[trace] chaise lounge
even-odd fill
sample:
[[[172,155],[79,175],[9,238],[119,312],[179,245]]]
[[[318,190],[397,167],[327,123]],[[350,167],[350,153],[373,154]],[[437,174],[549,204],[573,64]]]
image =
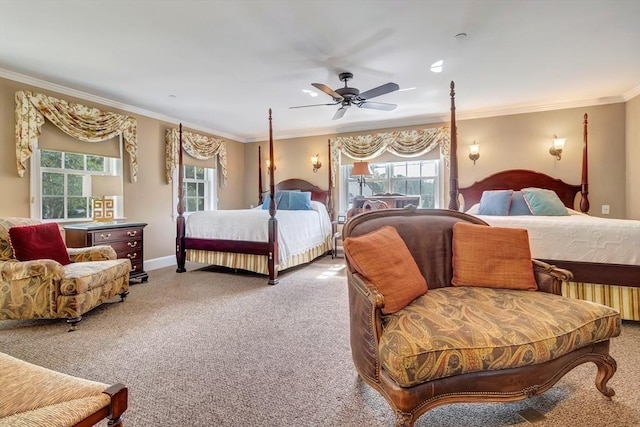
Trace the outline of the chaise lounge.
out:
[[[40,221],[26,218],[0,218],[0,319],[66,319],[74,331],[83,314],[119,294],[123,301],[128,294],[131,263],[129,259],[116,259],[116,252],[109,246],[96,246],[88,248],[66,248],[55,223],[44,224]],[[35,254],[39,259],[29,255],[29,248],[20,248],[30,260],[20,261],[14,252],[17,242],[15,230],[21,232],[23,247],[32,244],[39,238],[44,240],[43,244],[35,249]],[[9,237],[11,230],[14,232],[13,248]]]
[[[531,259],[526,230],[492,228],[479,219],[456,211],[416,209],[410,208],[373,211],[355,216],[343,228],[344,250],[346,256],[350,312],[350,338],[353,361],[360,377],[384,396],[395,412],[397,426],[412,426],[419,416],[437,406],[450,403],[522,400],[545,392],[570,370],[583,363],[592,362],[597,366],[595,385],[602,394],[611,399],[615,392],[606,384],[616,371],[616,362],[609,354],[609,339],[620,334],[620,314],[612,308],[585,301],[565,298],[560,295],[560,281],[572,278],[571,272]]]

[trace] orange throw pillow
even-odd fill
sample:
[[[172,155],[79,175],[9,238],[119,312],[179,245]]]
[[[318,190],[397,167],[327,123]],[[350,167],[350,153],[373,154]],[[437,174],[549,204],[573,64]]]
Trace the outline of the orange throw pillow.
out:
[[[458,222],[453,227],[453,272],[452,285],[457,286],[470,286],[511,289],[534,290],[538,289],[534,276],[527,229],[495,227]]]
[[[346,238],[343,243],[344,251],[347,258],[356,271],[373,283],[384,298],[383,313],[390,314],[399,311],[416,298],[427,292],[427,283],[409,250],[395,228],[391,226],[385,226],[362,236]]]

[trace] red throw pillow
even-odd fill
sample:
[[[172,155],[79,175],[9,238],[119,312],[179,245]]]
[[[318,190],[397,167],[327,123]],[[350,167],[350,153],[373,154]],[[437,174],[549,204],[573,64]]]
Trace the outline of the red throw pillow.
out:
[[[538,289],[534,276],[527,230],[523,229],[496,227],[458,222],[453,227],[453,286],[470,286],[511,289],[534,290]]]
[[[370,233],[345,239],[343,244],[345,254],[356,271],[371,281],[384,297],[383,313],[390,314],[399,311],[416,298],[427,292],[427,283],[407,246],[395,228],[391,226],[384,226]]]
[[[8,232],[10,242],[14,256],[17,260],[22,261],[45,259],[52,259],[63,265],[66,265],[71,263],[66,246],[63,240],[59,229],[57,223],[44,223],[32,225],[11,227]]]

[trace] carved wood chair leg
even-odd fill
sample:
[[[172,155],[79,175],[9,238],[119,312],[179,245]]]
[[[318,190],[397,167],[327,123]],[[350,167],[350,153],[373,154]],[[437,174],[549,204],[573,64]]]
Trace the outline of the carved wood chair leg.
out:
[[[617,362],[609,355],[605,355],[607,356],[602,356],[601,360],[596,362],[595,363],[597,367],[597,373],[596,377],[595,384],[598,390],[610,400],[615,395],[615,391],[611,388],[607,386],[608,381],[612,378],[617,369]]]
[[[121,302],[124,302],[129,293],[128,289],[127,291],[123,291],[123,292],[119,294],[121,298]]]
[[[111,419],[109,420],[107,425],[110,427],[122,427],[124,426],[122,417],[117,417],[119,418]]]
[[[66,322],[69,324],[70,328],[68,332],[72,332],[76,330],[77,330],[77,324],[82,320],[82,316],[79,316],[74,318],[69,319],[68,318]]]

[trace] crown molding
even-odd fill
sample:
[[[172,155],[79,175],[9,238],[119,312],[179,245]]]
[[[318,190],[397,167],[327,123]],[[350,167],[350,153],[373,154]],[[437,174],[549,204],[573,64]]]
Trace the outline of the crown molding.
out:
[[[0,77],[82,99],[136,114],[177,125],[182,122],[183,126],[192,129],[242,143],[250,143],[264,141],[264,137],[241,137],[183,121],[175,118],[94,95],[0,68]],[[447,123],[450,119],[450,112],[446,112],[401,118],[396,120],[384,120],[373,122],[359,122],[337,127],[314,128],[277,134],[277,139],[287,139],[367,131],[374,131],[379,129],[426,125],[436,123]],[[607,97],[569,102],[541,105],[518,106],[499,109],[488,109],[465,112],[456,111],[456,120],[466,120],[567,109],[602,105],[626,102],[640,95],[640,85],[619,96]]]
[[[185,122],[173,117],[168,116],[148,110],[115,101],[85,92],[60,85],[4,69],[0,68],[0,77],[59,93],[114,108],[177,125],[181,124],[185,127],[235,141],[239,141],[236,136],[215,130],[191,123]]]

